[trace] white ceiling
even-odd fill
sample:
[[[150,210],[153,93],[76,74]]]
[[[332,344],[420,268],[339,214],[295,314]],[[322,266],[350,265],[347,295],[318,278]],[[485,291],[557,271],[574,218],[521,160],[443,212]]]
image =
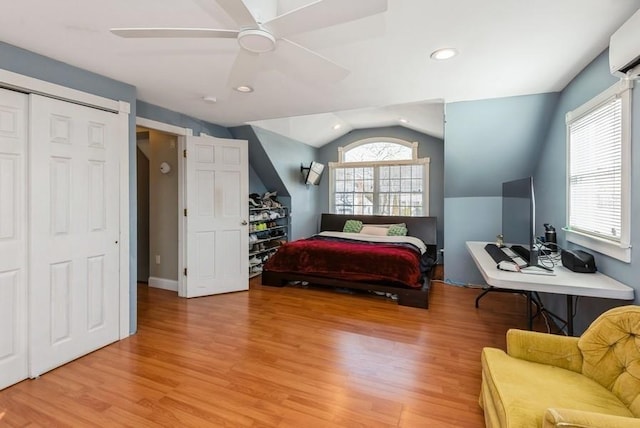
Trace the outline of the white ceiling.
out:
[[[56,0],[2,0],[11,3],[0,16],[0,40],[5,42],[135,86],[140,100],[225,126],[252,123],[311,145],[320,146],[355,128],[398,124],[401,117],[410,120],[405,126],[436,136],[442,136],[442,103],[557,91],[562,89],[574,76],[607,47],[610,35],[640,7],[640,0],[447,0],[388,0],[387,12],[358,20],[296,35],[289,39],[326,57],[350,70],[350,74],[339,82],[321,82],[308,79],[313,73],[291,67],[286,75],[267,64],[256,77],[254,93],[242,94],[227,88],[229,73],[239,48],[235,39],[122,39],[108,32],[112,27],[202,27],[237,30],[237,26],[214,0]],[[262,15],[281,14],[312,0],[279,0],[272,9],[264,7],[277,0],[246,0],[247,7]],[[437,62],[429,59],[431,51],[446,46],[458,48],[460,55],[450,60]],[[203,96],[216,96],[217,103],[203,102]],[[332,129],[336,123],[342,124],[339,130]]]

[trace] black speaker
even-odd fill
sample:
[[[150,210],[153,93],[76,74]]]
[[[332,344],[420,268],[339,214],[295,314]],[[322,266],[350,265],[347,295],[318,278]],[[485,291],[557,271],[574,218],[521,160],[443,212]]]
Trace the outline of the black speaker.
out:
[[[562,250],[561,257],[562,265],[573,272],[584,273],[593,273],[597,271],[593,255],[581,250]]]

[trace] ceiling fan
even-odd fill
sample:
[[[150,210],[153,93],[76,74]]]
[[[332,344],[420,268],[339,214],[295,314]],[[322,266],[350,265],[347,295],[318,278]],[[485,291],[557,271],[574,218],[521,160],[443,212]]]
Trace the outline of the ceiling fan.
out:
[[[284,73],[303,72],[307,79],[325,81],[337,81],[347,76],[349,70],[321,55],[289,40],[285,37],[351,21],[386,11],[388,0],[318,0],[263,22],[258,21],[242,0],[215,0],[218,4],[238,26],[239,30],[200,28],[113,28],[109,30],[115,35],[126,38],[235,38],[241,48],[231,69],[228,85],[233,88],[251,85],[259,68],[261,57],[269,57],[274,60],[275,66]]]

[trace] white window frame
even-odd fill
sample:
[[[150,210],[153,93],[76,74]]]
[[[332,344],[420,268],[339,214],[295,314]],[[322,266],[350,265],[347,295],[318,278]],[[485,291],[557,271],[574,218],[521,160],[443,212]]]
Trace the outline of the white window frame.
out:
[[[338,162],[328,162],[330,176],[329,185],[329,204],[330,212],[335,213],[335,168],[364,167],[372,167],[388,165],[423,165],[423,181],[422,204],[422,216],[429,216],[429,183],[430,157],[418,158],[418,142],[411,142],[397,138],[383,137],[371,137],[354,142],[342,147],[338,147]],[[403,160],[375,161],[369,162],[344,162],[344,154],[348,151],[362,145],[379,142],[387,142],[402,145],[412,149],[412,159]],[[374,194],[378,194],[378,183],[375,182]]]
[[[567,153],[566,212],[567,224],[570,216],[570,142],[569,124],[575,121],[616,97],[621,98],[621,162],[621,234],[619,242],[608,240],[585,232],[572,230],[568,224],[564,229],[568,241],[596,251],[624,262],[631,263],[631,246],[630,242],[631,230],[631,90],[633,86],[633,81],[626,79],[622,79],[603,92],[576,109],[566,114],[566,145]]]

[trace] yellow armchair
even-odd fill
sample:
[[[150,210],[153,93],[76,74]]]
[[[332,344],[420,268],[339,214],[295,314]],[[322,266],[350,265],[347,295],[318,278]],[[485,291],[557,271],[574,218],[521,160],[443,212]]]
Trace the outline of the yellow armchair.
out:
[[[560,336],[521,330],[509,330],[507,334],[507,352],[493,348],[484,348],[482,352],[482,384],[479,402],[484,411],[486,426],[507,428],[548,427],[594,427],[613,428],[640,427],[640,306],[631,305],[615,308],[604,313],[594,321],[580,338]]]

